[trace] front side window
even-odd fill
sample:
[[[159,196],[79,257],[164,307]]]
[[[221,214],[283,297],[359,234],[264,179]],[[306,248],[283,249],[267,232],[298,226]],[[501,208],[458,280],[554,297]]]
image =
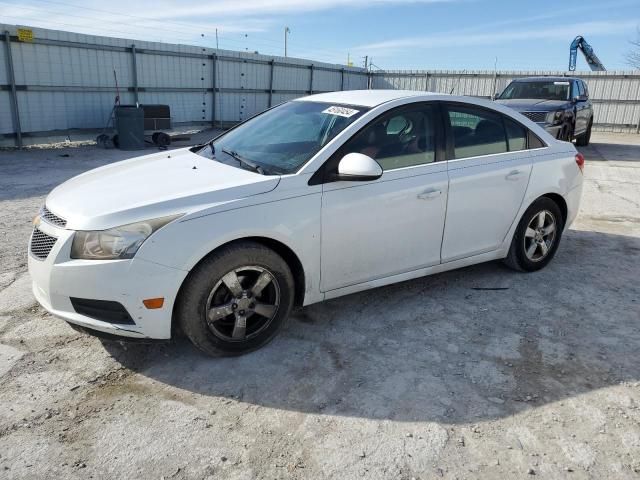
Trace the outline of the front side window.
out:
[[[421,105],[392,112],[376,120],[355,135],[342,149],[343,155],[350,153],[362,153],[376,160],[385,171],[401,168],[431,163],[435,161],[436,143],[436,130],[435,125],[436,119],[434,107],[429,105]]]
[[[566,101],[570,99],[570,81],[520,81],[518,82],[512,82],[504,91],[500,96],[500,100],[525,99],[565,100]]]
[[[201,155],[226,164],[254,170],[267,175],[294,173],[309,160],[334,137],[369,109],[365,107],[339,105],[309,101],[293,101],[278,106],[243,123],[196,152]]]
[[[508,150],[504,126],[500,115],[486,110],[469,107],[449,105],[447,109],[450,126],[450,133],[454,150],[454,158],[458,159],[507,152]]]

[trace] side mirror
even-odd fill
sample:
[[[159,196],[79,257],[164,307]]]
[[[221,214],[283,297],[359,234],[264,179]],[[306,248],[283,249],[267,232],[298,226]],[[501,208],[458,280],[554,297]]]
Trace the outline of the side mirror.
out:
[[[586,95],[578,95],[574,97],[573,102],[574,103],[580,102],[583,101],[587,101],[588,99]]]
[[[350,181],[370,181],[375,180],[381,177],[383,173],[382,167],[373,159],[366,155],[359,153],[349,153],[342,158],[338,165],[338,172],[334,177],[335,180]]]
[[[494,97],[494,101],[495,100],[499,99],[500,95],[500,92],[496,92],[494,95],[493,99]]]

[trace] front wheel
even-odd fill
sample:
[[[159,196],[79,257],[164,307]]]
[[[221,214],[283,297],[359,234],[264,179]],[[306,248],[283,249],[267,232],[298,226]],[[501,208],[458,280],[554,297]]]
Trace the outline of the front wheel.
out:
[[[294,295],[294,280],[290,269],[284,260],[273,251],[260,244],[252,242],[243,242],[222,248],[208,257],[195,268],[186,280],[178,299],[176,313],[183,331],[196,347],[210,355],[238,355],[257,349],[271,340],[287,321],[293,305]]]
[[[525,212],[518,225],[512,241],[508,256],[505,260],[506,265],[517,270],[531,272],[541,269],[551,261],[557,250],[564,225],[562,214],[557,204],[549,198],[541,197],[534,202]]]
[[[563,141],[570,142],[572,141],[573,135],[573,127],[571,124],[567,123],[562,128],[558,136],[558,139]]]
[[[576,141],[576,145],[579,146],[589,146],[592,130],[593,120],[592,118],[589,122],[586,132],[578,137],[577,137]]]

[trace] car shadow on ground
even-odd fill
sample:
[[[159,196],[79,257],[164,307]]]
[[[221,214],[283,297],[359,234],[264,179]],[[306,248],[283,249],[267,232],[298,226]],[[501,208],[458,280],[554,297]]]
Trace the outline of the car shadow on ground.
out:
[[[608,162],[612,161],[621,162],[640,162],[640,145],[631,144],[601,143],[593,142],[585,147],[577,147],[579,151],[583,154],[588,161],[597,161]]]
[[[250,404],[302,412],[405,421],[473,422],[510,415],[536,406],[638,378],[637,362],[640,352],[640,288],[637,281],[640,256],[640,239],[635,237],[569,230],[555,260],[544,270],[530,274],[512,272],[498,263],[488,263],[359,293],[308,307],[295,315],[285,330],[268,347],[237,358],[206,358],[183,339],[167,344],[143,345],[103,341],[105,348],[125,366],[141,374],[130,377],[131,382],[157,382],[204,395],[239,399]]]

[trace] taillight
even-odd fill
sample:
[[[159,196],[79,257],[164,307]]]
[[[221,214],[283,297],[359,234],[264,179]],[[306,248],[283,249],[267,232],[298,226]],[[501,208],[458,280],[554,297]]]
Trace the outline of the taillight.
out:
[[[575,156],[575,160],[577,165],[581,172],[585,171],[584,170],[585,159],[583,155],[581,153],[577,153]]]

